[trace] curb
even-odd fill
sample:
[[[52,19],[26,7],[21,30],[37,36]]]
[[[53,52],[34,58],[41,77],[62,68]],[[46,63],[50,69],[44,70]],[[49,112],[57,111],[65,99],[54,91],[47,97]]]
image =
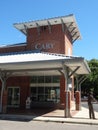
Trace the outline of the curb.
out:
[[[2,114],[0,116],[0,120],[5,120],[20,121],[28,122],[31,121],[36,121],[51,122],[62,123],[66,123],[81,124],[94,125],[98,125],[98,120],[89,119],[85,119],[77,118],[78,119],[74,118],[59,118],[55,117],[57,118],[51,117],[44,117],[40,116],[36,117],[37,116],[32,116],[28,115],[30,116],[24,115],[12,115],[6,114],[8,115]]]
[[[63,123],[68,123],[81,124],[94,125],[98,125],[98,120],[88,119],[81,119],[67,118],[57,118],[43,117],[37,117],[32,120],[34,121],[39,121],[50,122]]]

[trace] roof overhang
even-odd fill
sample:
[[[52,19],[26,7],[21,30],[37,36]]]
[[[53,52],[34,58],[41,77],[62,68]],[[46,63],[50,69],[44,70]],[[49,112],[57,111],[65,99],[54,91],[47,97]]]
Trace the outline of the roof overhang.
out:
[[[34,28],[38,28],[38,31],[40,27],[43,26],[47,26],[51,27],[53,25],[61,24],[63,29],[64,26],[65,24],[72,38],[72,42],[73,42],[78,39],[81,39],[81,36],[76,22],[75,18],[73,14],[70,15],[64,16],[52,18],[42,20],[30,21],[31,22],[16,23],[15,22],[14,27],[26,35],[27,35],[27,29]]]
[[[71,70],[69,71],[73,71],[78,67],[76,74],[80,75],[89,74],[90,72],[90,71],[89,67],[87,63],[84,59],[85,58],[79,57],[75,57],[67,56],[60,54],[42,53],[24,53],[20,54],[15,53],[15,54],[8,55],[4,55],[0,56],[0,72],[6,72],[12,75],[13,76],[30,75],[28,76],[35,75],[61,75],[63,73],[63,69],[62,65],[68,66],[67,67]]]

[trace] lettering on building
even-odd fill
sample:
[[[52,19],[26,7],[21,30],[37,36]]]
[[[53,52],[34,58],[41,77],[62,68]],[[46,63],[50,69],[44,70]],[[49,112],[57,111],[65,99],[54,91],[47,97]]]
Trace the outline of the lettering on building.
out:
[[[53,49],[54,48],[54,44],[52,43],[42,43],[44,44],[40,43],[36,43],[35,45],[35,49],[43,50],[43,49],[47,50],[48,49]]]

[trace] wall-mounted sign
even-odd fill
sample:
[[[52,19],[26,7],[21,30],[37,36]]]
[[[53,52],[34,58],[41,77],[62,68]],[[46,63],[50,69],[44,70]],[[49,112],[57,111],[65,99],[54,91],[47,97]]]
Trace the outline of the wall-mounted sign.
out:
[[[54,45],[53,43],[36,43],[35,45],[35,49],[39,49],[40,50],[45,49],[45,50],[49,49],[53,49]]]

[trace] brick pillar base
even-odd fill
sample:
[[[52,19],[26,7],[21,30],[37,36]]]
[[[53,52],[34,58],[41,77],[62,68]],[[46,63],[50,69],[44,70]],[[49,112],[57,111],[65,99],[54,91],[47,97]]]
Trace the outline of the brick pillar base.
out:
[[[2,113],[7,113],[7,90],[4,90],[2,102]]]
[[[66,97],[65,100],[65,117],[71,117],[70,113],[71,103],[71,92],[70,91],[66,91],[65,94],[65,98],[68,93],[68,106],[66,106]]]
[[[80,99],[80,91],[76,91],[75,94],[75,100],[76,106],[76,110],[80,110],[81,107],[80,102],[81,102]]]

